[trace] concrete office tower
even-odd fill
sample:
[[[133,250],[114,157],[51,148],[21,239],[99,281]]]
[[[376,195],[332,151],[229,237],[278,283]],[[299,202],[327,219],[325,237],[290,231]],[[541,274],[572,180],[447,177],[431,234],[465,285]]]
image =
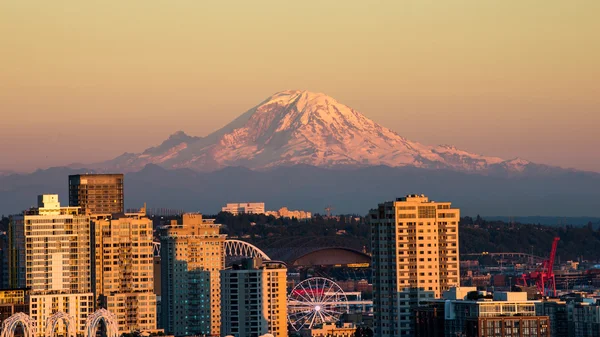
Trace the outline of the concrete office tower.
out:
[[[61,207],[57,195],[43,195],[38,197],[38,207],[27,210],[22,216],[14,217],[10,225],[11,244],[14,245],[9,258],[11,272],[16,274],[11,279],[20,288],[30,288],[29,314],[36,323],[39,337],[44,335],[46,319],[58,310],[72,315],[77,323],[76,331],[83,334],[86,319],[94,310],[94,297],[92,291],[90,257],[90,220],[88,216],[81,214],[79,207]],[[65,324],[60,324],[58,332],[66,335]]]
[[[202,214],[184,214],[180,223],[175,220],[162,231],[161,240],[161,326],[167,334],[172,334],[178,336],[211,334],[220,335],[221,319],[220,300],[221,302],[220,271],[225,267],[224,244],[227,235],[218,234],[221,226],[210,221],[202,219]]]
[[[156,330],[156,297],[154,293],[153,270],[153,227],[152,220],[147,217],[144,208],[138,213],[117,214],[93,217],[92,222],[92,229],[95,236],[94,245],[95,271],[93,275],[93,281],[95,285],[95,293],[99,306],[107,309],[116,315],[118,321],[120,334],[136,331],[151,331]]]
[[[418,303],[430,297],[439,298],[441,293],[453,286],[459,286],[458,225],[460,217],[459,210],[451,208],[451,202],[433,202],[423,195],[410,195],[393,201],[379,204],[378,208],[370,211],[373,281],[375,321],[374,319],[375,336],[412,336],[412,312]]]
[[[249,337],[270,334],[276,337],[287,337],[287,296],[286,292],[287,268],[284,263],[272,261],[262,261],[258,258],[242,260],[241,265],[236,265],[221,272],[221,315],[223,323],[221,327],[221,336],[231,335],[239,337]]]
[[[84,214],[111,214],[124,212],[124,197],[123,192],[124,178],[123,174],[86,174],[82,175],[69,175],[69,206],[79,206]]]

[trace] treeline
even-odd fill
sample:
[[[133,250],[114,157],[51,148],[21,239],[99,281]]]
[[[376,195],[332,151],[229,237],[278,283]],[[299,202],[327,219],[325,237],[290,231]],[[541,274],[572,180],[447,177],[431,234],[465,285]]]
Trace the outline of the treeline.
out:
[[[364,217],[356,215],[344,215],[328,217],[317,214],[310,219],[282,218],[276,218],[272,216],[267,216],[263,214],[242,214],[235,216],[227,212],[222,212],[217,215],[209,216],[205,216],[208,218],[214,218],[216,223],[222,224],[223,228],[222,232],[233,237],[241,237],[245,236],[254,239],[273,237],[287,237],[308,236],[331,237],[343,235],[360,238],[364,238],[367,243],[370,229]]]
[[[486,221],[479,216],[475,218],[467,217],[461,218],[459,229],[460,253],[501,252],[523,252],[545,257],[549,255],[553,239],[556,235],[561,238],[557,251],[557,257],[563,261],[583,259],[600,262],[600,230],[595,230],[592,224],[582,227],[568,225],[556,227],[534,224],[508,223],[501,221]],[[316,214],[312,219],[305,220],[276,218],[271,216],[248,214],[235,216],[229,213],[220,213],[214,217],[217,223],[224,225],[224,232],[230,236],[244,239],[260,245],[268,245],[279,238],[294,237],[325,237],[340,243],[339,239],[344,238],[356,246],[370,246],[370,228],[366,217],[355,215],[344,215],[333,217],[328,217]]]
[[[595,230],[592,223],[588,223],[587,226],[579,227],[568,225],[558,227],[535,224],[508,223],[501,221],[486,221],[479,217],[475,218],[466,217],[461,219],[459,232],[460,248],[460,253],[501,252],[521,252],[546,257],[550,254],[553,237],[560,237],[557,249],[557,258],[562,261],[583,259],[591,261],[600,261],[600,230]]]

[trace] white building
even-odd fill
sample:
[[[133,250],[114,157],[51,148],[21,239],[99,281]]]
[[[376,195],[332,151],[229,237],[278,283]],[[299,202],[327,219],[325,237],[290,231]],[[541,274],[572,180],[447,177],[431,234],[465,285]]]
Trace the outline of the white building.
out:
[[[21,216],[13,218],[10,227],[11,242],[14,248],[11,252],[11,286],[31,288],[29,309],[31,318],[36,322],[39,337],[44,335],[46,319],[55,312],[62,311],[74,317],[77,323],[76,331],[83,334],[86,319],[94,310],[94,297],[92,293],[90,255],[90,220],[88,216],[81,214],[79,207],[60,207],[57,195],[43,195],[38,197],[38,207],[29,209]],[[65,325],[60,323],[58,332],[66,335]]]
[[[287,337],[287,296],[286,292],[287,268],[284,263],[272,261],[262,261],[258,258],[242,260],[242,265],[236,265],[228,269],[221,271],[221,316],[224,323],[221,327],[221,336],[232,335],[238,337],[247,337],[271,334],[275,337]]]
[[[222,207],[222,212],[228,212],[236,215],[244,213],[253,214],[265,214],[265,204],[261,202],[259,203],[229,203],[224,207]]]

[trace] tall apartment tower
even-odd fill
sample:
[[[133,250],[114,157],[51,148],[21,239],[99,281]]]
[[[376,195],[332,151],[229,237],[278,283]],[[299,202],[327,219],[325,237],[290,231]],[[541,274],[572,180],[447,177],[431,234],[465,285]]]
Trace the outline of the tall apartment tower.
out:
[[[98,216],[92,219],[92,231],[94,235],[94,243],[93,256],[95,260],[95,269],[92,274],[97,302],[100,307],[105,308],[115,314],[118,321],[120,334],[129,333],[136,331],[149,331],[156,330],[156,297],[154,293],[153,268],[153,229],[152,220],[147,217],[144,208],[138,213],[132,213]]]
[[[287,296],[286,292],[287,268],[284,263],[273,261],[262,261],[258,258],[243,260],[241,265],[236,265],[221,272],[221,316],[224,323],[221,327],[221,336],[233,335],[239,337],[250,337],[271,334],[276,337],[287,337]]]
[[[124,178],[123,174],[85,174],[81,175],[69,175],[69,206],[79,206],[84,214],[105,214],[124,213],[124,197],[123,192]]]
[[[38,207],[29,209],[21,216],[14,217],[8,229],[12,247],[9,258],[12,286],[19,288],[29,288],[29,315],[36,323],[39,336],[44,336],[46,319],[54,313],[60,311],[70,314],[77,322],[76,330],[78,334],[83,334],[87,317],[94,311],[94,297],[92,292],[90,256],[90,218],[80,212],[80,207],[61,207],[57,195],[43,195],[38,197]],[[65,324],[60,324],[59,333],[66,335]]]
[[[450,202],[432,202],[425,195],[409,195],[393,201],[379,204],[377,209],[370,210],[372,260],[375,321],[374,319],[375,337],[394,336],[413,336],[412,322],[413,310],[422,300],[440,297],[443,292],[453,286],[459,286],[458,224],[460,217],[460,209],[453,209]]]
[[[219,234],[220,226],[209,220],[204,220],[201,214],[183,214],[181,224],[174,219],[161,235],[161,328],[165,329],[166,333],[177,336],[198,335],[220,335],[221,315],[220,303],[221,299],[220,278],[220,271],[225,267],[224,244],[226,236]]]

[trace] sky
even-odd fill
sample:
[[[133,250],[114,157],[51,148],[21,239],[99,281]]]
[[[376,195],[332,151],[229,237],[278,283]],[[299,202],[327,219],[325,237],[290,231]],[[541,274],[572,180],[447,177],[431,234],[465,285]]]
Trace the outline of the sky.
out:
[[[0,170],[26,171],[72,163],[90,163],[113,158],[124,152],[140,152],[159,143],[178,130],[200,137],[218,129],[274,93],[285,89],[303,89],[327,94],[407,138],[427,144],[451,144],[467,151],[509,159],[519,157],[540,163],[600,172],[600,0],[494,1],[464,0],[324,1],[72,1],[15,1],[0,1]]]

